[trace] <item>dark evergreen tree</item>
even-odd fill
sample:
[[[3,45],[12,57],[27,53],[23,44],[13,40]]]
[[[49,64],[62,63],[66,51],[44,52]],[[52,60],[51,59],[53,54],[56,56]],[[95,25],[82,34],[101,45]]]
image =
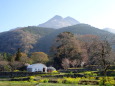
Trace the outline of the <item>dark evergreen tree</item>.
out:
[[[21,57],[21,52],[19,47],[16,54],[15,62],[16,61],[20,61]]]

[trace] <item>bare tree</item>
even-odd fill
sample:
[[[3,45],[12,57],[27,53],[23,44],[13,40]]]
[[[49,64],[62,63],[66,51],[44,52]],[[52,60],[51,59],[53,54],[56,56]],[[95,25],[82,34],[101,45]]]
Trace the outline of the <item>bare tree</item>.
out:
[[[68,69],[70,67],[70,63],[69,59],[65,58],[63,59],[62,60],[62,66],[64,69]]]
[[[0,71],[10,71],[9,61],[8,63],[8,61],[0,61]]]
[[[107,75],[107,71],[112,63],[111,58],[111,51],[112,53],[111,47],[107,40],[106,39],[102,40],[98,40],[94,41],[91,47],[90,46],[90,51],[92,51],[91,57],[92,56],[90,59],[90,62],[92,59],[92,63],[96,64],[98,67],[101,73],[102,73],[104,77],[103,78],[102,84],[105,85],[105,76]]]
[[[11,69],[12,71],[17,70],[24,66],[24,64],[20,62],[16,61],[12,62],[11,61],[9,65],[11,66]]]
[[[92,58],[93,58],[93,52],[94,52],[94,49],[96,49],[95,47],[96,47],[95,45],[96,45],[96,43],[99,38],[98,37],[94,35],[79,35],[78,38],[82,42],[81,48],[82,48],[82,61],[81,64],[82,66],[84,66],[84,64],[91,64],[92,61]],[[95,48],[93,49],[93,48]],[[90,61],[91,61],[91,62]]]
[[[77,59],[77,61],[75,58],[74,60],[70,60],[70,66],[74,68],[75,67],[79,66],[81,62],[81,61]]]

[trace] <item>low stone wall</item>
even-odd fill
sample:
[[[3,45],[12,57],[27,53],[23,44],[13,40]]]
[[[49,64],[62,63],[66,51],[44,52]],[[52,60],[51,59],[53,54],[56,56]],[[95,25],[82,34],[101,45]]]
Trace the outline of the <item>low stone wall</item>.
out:
[[[90,65],[86,67],[85,68],[91,71],[95,71],[103,68],[99,67],[101,66],[95,65]],[[111,70],[115,70],[115,65],[112,65],[107,69]]]
[[[41,77],[47,78],[51,77],[49,78],[53,77],[51,78],[57,78],[70,77],[74,78],[79,77],[83,77],[85,75],[79,74],[66,74],[62,75],[46,75]]]
[[[91,70],[87,69],[83,68],[85,69],[73,69],[61,70],[58,72],[70,73],[70,72],[75,73],[77,73],[86,71],[90,71]]]
[[[45,74],[46,73],[34,72],[0,72],[0,78],[7,78],[20,77],[30,76],[35,75],[41,74]]]

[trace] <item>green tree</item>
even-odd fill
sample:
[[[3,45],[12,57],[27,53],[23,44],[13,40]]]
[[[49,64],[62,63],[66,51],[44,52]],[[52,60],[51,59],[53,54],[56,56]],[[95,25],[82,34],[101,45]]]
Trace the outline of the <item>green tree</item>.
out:
[[[3,55],[4,54],[0,53],[0,61],[3,61],[4,59]]]
[[[57,64],[58,67],[62,67],[61,66],[62,59],[66,58],[70,60],[75,60],[73,59],[79,60],[77,59],[81,60],[82,59],[81,55],[82,53],[81,44],[80,46],[80,41],[78,40],[77,39],[72,33],[68,32],[62,32],[64,33],[60,33],[57,37],[55,41],[53,47],[52,45],[52,50],[55,56],[54,60],[57,60],[53,62],[57,62],[54,64]]]
[[[25,63],[33,64],[31,63],[33,62],[31,58],[29,58],[27,54],[23,52],[21,52],[20,62]]]
[[[16,54],[15,62],[16,61],[20,61],[21,57],[21,52],[19,47]]]
[[[10,69],[9,62],[7,61],[0,61],[0,71],[10,71],[11,67]]]
[[[7,53],[3,53],[4,60],[8,60]]]
[[[33,63],[45,63],[49,61],[48,55],[43,52],[35,52],[31,54],[31,58],[33,61]]]

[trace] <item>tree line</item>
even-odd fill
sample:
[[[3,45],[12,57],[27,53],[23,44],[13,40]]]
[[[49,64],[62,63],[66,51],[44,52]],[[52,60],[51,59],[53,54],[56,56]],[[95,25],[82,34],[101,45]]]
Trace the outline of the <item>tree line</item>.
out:
[[[40,63],[44,63],[44,64],[48,62],[49,60],[48,55],[43,52],[34,52],[29,55],[23,52],[22,53],[20,48],[18,48],[16,53],[14,54],[4,53],[0,53],[0,71],[9,71],[20,70],[24,71],[22,70],[26,70],[26,68],[29,64]]]
[[[99,38],[98,36],[92,35],[75,35],[69,32],[62,32],[64,33],[60,33],[55,40],[53,47],[52,45],[52,50],[54,57],[54,66],[58,69],[62,68],[66,69],[72,67],[82,67],[86,65],[98,65],[98,68],[100,68],[102,72],[103,70],[105,74],[108,68],[109,68],[112,63],[113,65],[115,60],[115,56],[114,52],[111,47],[108,41],[107,42],[107,37],[106,37],[103,39]]]
[[[19,70],[23,70],[28,64],[41,63],[42,63],[53,66],[57,69],[66,69],[72,67],[82,67],[86,65],[99,65],[99,66],[102,70],[106,72],[106,71],[111,64],[114,64],[115,59],[114,55],[115,56],[114,52],[111,47],[108,41],[107,42],[107,38],[103,39],[102,39],[95,35],[75,35],[70,32],[63,32],[59,34],[54,41],[54,43],[51,48],[51,52],[50,55],[45,54],[47,53],[41,52],[37,52],[27,53],[21,52],[21,48],[18,48],[16,53],[14,54],[4,53],[0,53],[0,71],[13,71],[18,69]]]

